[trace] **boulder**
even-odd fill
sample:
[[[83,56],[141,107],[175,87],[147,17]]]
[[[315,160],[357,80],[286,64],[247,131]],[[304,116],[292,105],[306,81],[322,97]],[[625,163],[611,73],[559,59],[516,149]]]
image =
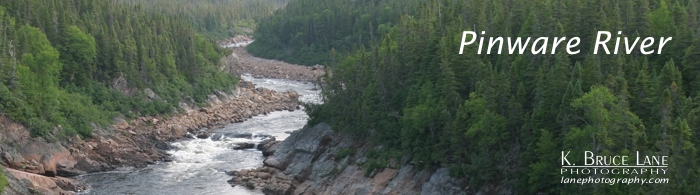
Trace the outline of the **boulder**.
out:
[[[114,118],[114,127],[118,129],[127,129],[129,126],[128,122],[122,118]]]
[[[43,174],[47,176],[53,177],[57,176],[56,162],[55,161],[53,157],[54,156],[49,154],[45,154],[41,156],[39,163],[42,167],[43,165]]]
[[[232,176],[236,177],[238,175],[238,171],[226,171],[225,173],[230,176]]]
[[[270,158],[266,158],[263,162],[264,165],[267,166],[279,169],[282,169],[283,167],[281,162],[275,158],[273,157],[268,157]]]
[[[154,100],[159,100],[161,99],[159,95],[157,95],[154,91],[149,88],[145,88],[144,91],[144,92],[147,96],[149,99]]]
[[[253,143],[241,143],[237,144],[234,148],[234,150],[238,150],[254,148],[255,146],[255,144]]]
[[[171,129],[172,134],[173,136],[178,138],[183,137],[186,135],[187,131],[188,130],[184,127],[180,125],[173,125]]]
[[[220,141],[221,139],[222,137],[223,139],[223,134],[219,133],[215,133],[211,135],[210,138],[213,141]]]
[[[258,172],[257,175],[258,178],[263,179],[268,179],[272,176],[268,173],[264,172]]]
[[[246,187],[250,189],[255,189],[255,185],[256,186],[254,182],[252,181],[247,181],[245,184]]]
[[[265,186],[262,191],[263,191],[264,194],[271,195],[285,195],[292,194],[292,189],[290,185],[291,184],[284,182],[286,183],[272,183]]]
[[[282,142],[276,141],[272,142],[271,142],[264,145],[261,150],[263,152],[263,156],[265,156],[265,157],[273,155],[276,151],[278,147],[281,143]]]
[[[205,139],[209,138],[209,134],[205,132],[201,132],[197,133],[196,137],[201,139]]]
[[[249,172],[249,170],[245,169],[244,170],[238,171],[238,173],[240,176],[244,176],[248,174]]]

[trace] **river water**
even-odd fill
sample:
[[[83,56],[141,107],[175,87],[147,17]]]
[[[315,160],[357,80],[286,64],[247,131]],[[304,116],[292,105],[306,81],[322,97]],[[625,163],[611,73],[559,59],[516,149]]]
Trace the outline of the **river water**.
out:
[[[259,138],[234,138],[236,134],[268,135],[275,136],[277,140],[282,140],[289,136],[288,132],[296,130],[304,126],[309,118],[302,109],[293,112],[285,111],[280,111],[254,117],[242,123],[234,123],[213,131],[212,138],[217,134],[224,136],[216,141],[209,139],[187,139],[171,143],[174,149],[167,152],[173,156],[173,162],[161,162],[142,168],[123,168],[113,171],[88,174],[77,177],[77,181],[88,186],[89,189],[82,194],[141,194],[145,195],[160,194],[174,195],[181,194],[233,194],[237,195],[256,194],[263,194],[259,191],[253,191],[241,186],[232,187],[226,181],[233,177],[225,175],[225,171],[248,169],[262,166],[263,157],[261,152],[255,149],[237,150],[232,149],[239,143],[249,143],[263,141]],[[311,90],[315,87],[310,83],[277,79],[261,79],[243,75],[243,79],[254,83],[258,87],[263,87],[277,91],[296,90],[300,95],[300,101],[319,103],[320,99],[317,91]]]

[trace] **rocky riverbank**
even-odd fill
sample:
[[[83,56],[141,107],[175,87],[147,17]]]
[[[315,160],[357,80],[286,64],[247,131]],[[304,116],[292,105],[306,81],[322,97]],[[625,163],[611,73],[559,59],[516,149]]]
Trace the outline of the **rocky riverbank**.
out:
[[[201,108],[191,100],[183,102],[179,106],[184,113],[166,117],[141,117],[128,121],[118,118],[112,126],[104,128],[95,126],[95,132],[92,137],[84,140],[77,136],[64,139],[60,142],[48,142],[41,138],[32,138],[26,128],[0,114],[0,164],[8,168],[11,175],[24,181],[27,187],[39,190],[49,194],[69,194],[82,188],[72,185],[71,180],[62,178],[93,172],[104,171],[123,166],[141,167],[159,161],[169,161],[169,156],[163,151],[169,148],[168,142],[187,137],[207,137],[208,130],[234,122],[241,122],[253,116],[281,110],[298,110],[298,95],[295,91],[278,92],[256,87],[251,83],[243,81],[238,86],[228,91],[221,91],[209,96],[205,107]]]
[[[318,77],[325,74],[323,65],[308,66],[304,66],[286,63],[282,61],[259,58],[248,53],[245,47],[237,47],[232,49],[239,59],[239,62],[237,66],[237,71],[240,73],[245,73],[250,74],[254,77],[282,79],[310,82],[316,82]]]
[[[222,47],[237,47],[244,46],[253,41],[253,39],[251,36],[245,35],[240,35],[240,34],[230,38],[226,39],[217,41],[218,44]]]
[[[417,170],[408,158],[389,160],[384,167],[367,172],[363,165],[370,163],[367,156],[368,150],[378,149],[362,141],[357,141],[348,136],[334,132],[327,124],[320,124],[313,127],[296,131],[282,142],[271,142],[262,147],[264,154],[269,155],[264,161],[264,166],[255,169],[230,172],[233,177],[229,182],[233,185],[242,185],[249,188],[260,189],[266,194],[280,195],[295,194],[466,194],[469,190],[466,180],[450,177],[448,169],[444,168],[429,170]]]

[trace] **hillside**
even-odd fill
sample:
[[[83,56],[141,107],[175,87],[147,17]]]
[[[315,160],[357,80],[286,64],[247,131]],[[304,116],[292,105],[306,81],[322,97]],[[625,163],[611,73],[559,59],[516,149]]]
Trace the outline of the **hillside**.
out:
[[[193,0],[118,0],[115,2],[125,3],[131,5],[138,6],[148,11],[162,14],[182,17],[190,21],[197,31],[201,33],[206,37],[218,40],[228,38],[240,34],[251,34],[256,27],[256,20],[266,17],[270,15],[279,8],[284,7],[289,0],[219,0],[213,1]]]
[[[189,97],[198,102],[203,102],[208,94],[234,86],[238,79],[233,75],[219,71],[220,59],[232,53],[198,34],[194,27],[183,17],[144,12],[141,8],[105,1],[8,0],[0,3],[0,26],[3,30],[0,34],[2,38],[0,60],[0,95],[2,111],[13,119],[30,127],[32,135],[53,138],[71,136],[76,133],[84,137],[90,136],[93,128],[90,124],[105,125],[115,116],[122,115],[129,117],[171,113],[179,101]]]
[[[376,5],[393,1],[340,1],[333,4],[311,0],[291,2],[271,19],[260,23],[256,42],[250,45],[252,54],[283,59],[293,56],[307,64],[328,62],[332,76],[327,76],[322,84],[324,104],[309,108],[310,125],[326,122],[335,130],[383,146],[378,155],[365,166],[369,170],[387,168],[389,160],[408,156],[418,169],[450,168],[450,175],[467,179],[470,192],[496,192],[500,189],[512,189],[514,194],[569,194],[583,191],[606,194],[683,194],[697,191],[699,124],[700,77],[696,74],[700,65],[700,3],[696,0],[600,1],[596,0],[554,1],[464,1],[456,0],[432,1],[415,5],[405,2],[402,7],[416,7],[415,12],[398,12],[388,27],[356,26],[364,19],[380,20],[379,15],[345,14],[354,10],[379,10]],[[629,156],[629,162],[643,161],[644,156],[667,157],[668,169],[665,174],[613,175],[590,174],[591,178],[672,178],[668,184],[648,185],[579,185],[563,184],[565,178],[585,177],[574,173],[561,173],[560,155],[569,150],[571,164],[584,164],[584,155]],[[485,45],[490,37],[553,37],[580,37],[579,54],[570,55],[561,48],[553,54],[535,55],[531,54],[477,54],[477,46],[466,47],[463,55],[458,54],[463,31],[485,32]],[[661,52],[645,55],[637,50],[629,54],[593,54],[596,31],[622,32],[612,37],[646,38],[674,37]],[[353,50],[347,56],[333,41],[338,37],[347,37],[342,50]],[[361,8],[333,12],[334,4]],[[321,54],[329,51],[331,58],[309,57],[304,54]],[[342,29],[357,30],[366,34],[354,34]],[[613,49],[615,42],[611,41],[606,46]],[[313,7],[302,12],[298,7]],[[373,25],[387,21],[371,21]],[[658,49],[658,42],[650,45]],[[356,3],[352,6],[343,3]]]
[[[360,1],[344,0],[331,0],[327,1],[311,0],[296,0],[289,4],[283,9],[279,9],[270,17],[261,20],[254,34],[256,41],[247,47],[249,52],[258,57],[281,60],[286,62],[304,65],[329,64],[333,57],[331,51],[344,54],[353,49],[368,45],[384,36],[398,21],[401,14],[413,14],[425,0],[389,0],[385,1],[367,0]]]

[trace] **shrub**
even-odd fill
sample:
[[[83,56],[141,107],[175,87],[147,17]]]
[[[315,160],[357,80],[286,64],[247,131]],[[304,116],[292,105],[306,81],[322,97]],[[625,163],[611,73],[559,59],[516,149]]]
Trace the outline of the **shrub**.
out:
[[[5,186],[9,185],[9,183],[6,177],[3,172],[3,168],[4,167],[0,166],[0,193],[4,193],[4,190]]]
[[[346,148],[339,150],[336,154],[336,159],[342,159],[348,156],[352,156],[351,157],[355,155],[355,153],[352,149],[348,148]]]

